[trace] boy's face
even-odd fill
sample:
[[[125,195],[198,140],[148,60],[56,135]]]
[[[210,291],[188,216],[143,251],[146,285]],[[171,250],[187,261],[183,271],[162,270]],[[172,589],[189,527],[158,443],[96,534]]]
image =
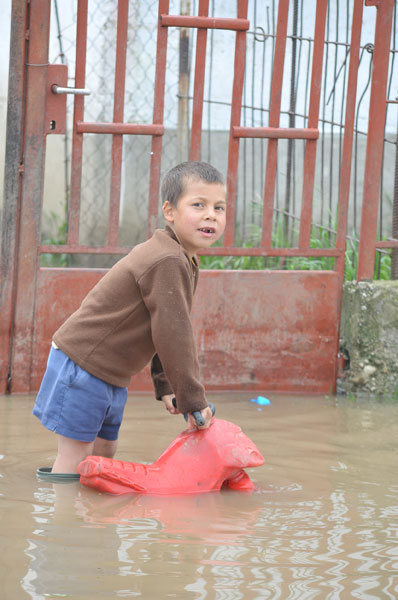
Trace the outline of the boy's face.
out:
[[[210,184],[200,180],[187,180],[185,184],[185,189],[176,206],[171,205],[167,200],[163,206],[163,211],[166,222],[173,228],[180,242],[191,257],[201,248],[208,248],[220,238],[224,232],[226,220],[226,195],[225,186],[221,184]]]

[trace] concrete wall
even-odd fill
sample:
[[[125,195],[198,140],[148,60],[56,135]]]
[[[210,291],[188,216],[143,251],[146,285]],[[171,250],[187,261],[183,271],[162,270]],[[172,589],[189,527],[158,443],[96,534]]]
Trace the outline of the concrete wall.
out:
[[[341,350],[346,358],[346,364],[338,383],[338,390],[343,393],[361,393],[388,396],[398,399],[398,281],[378,281],[374,282],[348,282],[344,284],[340,341]]]

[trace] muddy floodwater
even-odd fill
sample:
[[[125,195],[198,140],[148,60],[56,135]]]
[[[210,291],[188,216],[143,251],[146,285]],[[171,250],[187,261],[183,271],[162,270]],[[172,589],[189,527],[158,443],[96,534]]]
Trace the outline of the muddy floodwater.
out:
[[[219,417],[236,423],[253,440],[267,461],[262,467],[247,470],[258,488],[254,493],[228,491],[189,496],[165,497],[134,494],[116,497],[85,488],[77,482],[56,484],[36,479],[36,468],[51,465],[55,455],[56,436],[43,428],[31,414],[34,397],[0,397],[0,600],[69,598],[89,600],[104,598],[165,598],[234,600],[266,599],[301,600],[398,598],[398,403],[344,398],[270,396],[271,405],[260,407],[250,401],[250,392],[210,396]],[[148,396],[129,396],[116,459],[152,463],[184,427],[183,417],[168,415],[162,405]]]

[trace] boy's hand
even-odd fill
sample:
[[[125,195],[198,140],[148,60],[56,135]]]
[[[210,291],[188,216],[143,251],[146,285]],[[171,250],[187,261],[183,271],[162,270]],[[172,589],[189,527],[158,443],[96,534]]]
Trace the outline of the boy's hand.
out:
[[[205,421],[203,425],[199,426],[195,420],[195,419],[191,413],[188,413],[188,417],[187,422],[190,430],[195,428],[200,429],[205,429],[209,427],[211,420],[213,416],[213,412],[209,406],[199,411],[202,416],[204,420]]]
[[[196,416],[200,415],[203,420],[203,424],[199,425],[197,421],[192,413],[184,413],[184,417],[187,422],[189,429],[205,429],[209,427],[211,420],[214,415],[215,411],[214,405],[210,403],[208,407],[194,413]],[[168,411],[172,414],[179,414],[177,407],[175,395],[163,395],[162,399]]]
[[[174,414],[179,414],[179,412],[175,405],[173,404],[174,394],[168,394],[170,395],[165,395],[161,397],[162,401],[164,402],[165,406],[169,413]]]

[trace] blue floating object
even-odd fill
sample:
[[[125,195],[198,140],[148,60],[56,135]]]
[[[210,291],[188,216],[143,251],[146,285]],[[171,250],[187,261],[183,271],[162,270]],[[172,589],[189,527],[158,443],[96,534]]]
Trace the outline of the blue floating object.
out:
[[[256,401],[258,405],[262,406],[265,405],[270,405],[271,403],[271,401],[269,399],[262,396],[258,396]]]
[[[253,398],[249,400],[251,401],[249,402],[256,403],[257,401],[257,399]]]

